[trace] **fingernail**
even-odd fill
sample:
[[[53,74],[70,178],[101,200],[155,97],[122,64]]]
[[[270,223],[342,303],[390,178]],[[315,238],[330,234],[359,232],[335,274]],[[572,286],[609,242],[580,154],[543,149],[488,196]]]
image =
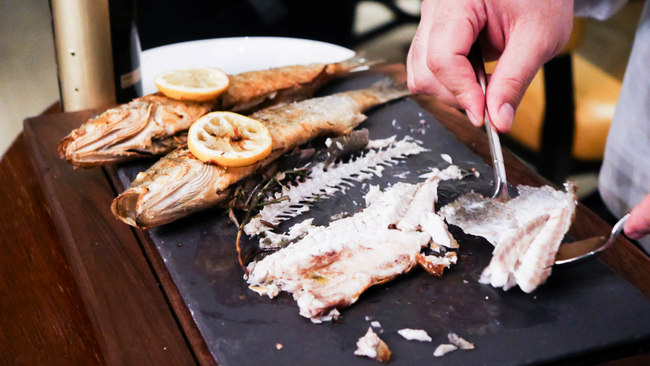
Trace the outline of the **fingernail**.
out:
[[[514,109],[511,104],[507,103],[503,103],[500,107],[498,111],[498,121],[500,126],[501,126],[500,130],[509,130],[512,126],[514,118]]]
[[[477,118],[470,112],[472,111],[466,110],[466,114],[468,117],[471,123],[475,126],[480,126],[480,123],[479,123]]]

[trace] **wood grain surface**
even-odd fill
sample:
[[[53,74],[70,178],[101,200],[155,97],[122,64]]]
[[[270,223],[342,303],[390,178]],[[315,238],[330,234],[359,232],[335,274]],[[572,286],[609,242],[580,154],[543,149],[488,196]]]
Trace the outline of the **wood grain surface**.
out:
[[[24,122],[24,133],[30,144],[37,174],[49,195],[45,197],[50,209],[91,324],[105,360],[109,364],[191,364],[196,362],[164,295],[158,286],[158,282],[131,229],[114,219],[109,208],[115,194],[102,169],[74,169],[58,157],[56,150],[59,141],[72,129],[91,116],[92,111],[64,114],[47,114]]]
[[[53,363],[94,365],[103,363],[103,356],[80,297],[76,284],[62,248],[39,182],[34,174],[32,165],[26,152],[25,139],[21,134],[11,146],[0,162],[0,238],[2,253],[0,257],[0,340],[0,364],[16,364],[33,365]]]

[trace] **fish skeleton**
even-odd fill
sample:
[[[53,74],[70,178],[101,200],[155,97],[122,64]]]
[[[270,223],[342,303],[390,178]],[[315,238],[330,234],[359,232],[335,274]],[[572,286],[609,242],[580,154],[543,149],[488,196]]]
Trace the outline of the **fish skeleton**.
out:
[[[519,196],[505,203],[484,197],[472,191],[440,209],[441,215],[445,217],[449,223],[458,226],[466,233],[486,238],[495,247],[491,261],[482,273],[479,282],[507,290],[518,284],[522,291],[529,293],[545,282],[551,273],[551,267],[558,249],[573,220],[576,205],[575,188],[572,183],[566,183],[566,192],[560,191],[548,186],[537,188],[526,186],[518,186]]]
[[[316,323],[337,317],[338,309],[348,306],[357,301],[360,295],[369,287],[386,282],[419,264],[417,258],[421,250],[431,242],[439,241],[438,232],[445,231],[443,242],[449,234],[443,221],[434,221],[442,227],[430,231],[431,226],[426,224],[430,219],[425,213],[435,215],[434,206],[437,199],[437,187],[441,179],[460,179],[464,176],[455,165],[442,171],[435,169],[435,176],[419,184],[398,183],[383,191],[374,185],[365,196],[366,208],[352,216],[333,221],[327,226],[310,226],[300,228],[307,233],[299,240],[257,262],[248,264],[249,276],[247,280],[251,289],[262,295],[273,297],[281,290],[292,293],[298,305],[300,314]]]
[[[348,133],[367,118],[363,112],[373,107],[410,94],[404,86],[396,86],[389,82],[382,81],[369,88],[339,93],[323,97],[270,107],[254,113],[250,117],[261,121],[268,129],[273,140],[272,153],[265,159],[248,167],[228,168],[202,162],[193,156],[187,148],[180,148],[165,156],[146,171],[139,173],[128,189],[114,200],[111,207],[113,214],[120,220],[130,225],[145,228],[153,227],[170,222],[194,212],[214,206],[226,199],[229,193],[228,188],[234,183],[252,174],[258,169],[267,165],[284,153],[321,135],[342,135]]]
[[[381,150],[369,149],[366,154],[346,162],[337,163],[327,168],[327,162],[320,162],[311,167],[311,174],[299,183],[284,185],[281,191],[269,196],[266,200],[277,200],[277,202],[265,205],[256,216],[251,219],[244,227],[246,234],[251,235],[257,235],[272,230],[266,223],[276,226],[282,221],[299,215],[309,210],[309,204],[318,199],[332,195],[336,192],[345,190],[344,183],[352,181],[360,182],[375,176],[380,176],[385,166],[396,164],[399,160],[409,155],[417,154],[427,150],[411,139],[405,138]],[[279,200],[283,197],[287,197],[287,200]]]
[[[328,81],[368,67],[376,62],[367,60],[362,57],[355,57],[339,63],[301,65],[281,67],[264,70],[247,72],[230,76],[230,87],[215,100],[200,103],[196,102],[174,100],[158,93],[137,98],[130,102],[111,108],[89,120],[78,128],[69,133],[58,145],[58,154],[76,167],[90,167],[155,155],[163,155],[178,147],[186,144],[187,138],[186,133],[192,123],[202,116],[215,109],[236,111],[242,113],[264,106],[304,99],[312,95],[314,91]]]

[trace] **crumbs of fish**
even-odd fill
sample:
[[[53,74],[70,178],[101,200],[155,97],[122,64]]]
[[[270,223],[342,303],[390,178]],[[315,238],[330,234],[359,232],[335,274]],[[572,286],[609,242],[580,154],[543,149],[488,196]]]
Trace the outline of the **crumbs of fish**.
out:
[[[385,363],[389,361],[391,356],[391,352],[387,344],[369,327],[365,335],[359,338],[356,344],[357,348],[354,352],[355,355],[360,356],[364,356]]]

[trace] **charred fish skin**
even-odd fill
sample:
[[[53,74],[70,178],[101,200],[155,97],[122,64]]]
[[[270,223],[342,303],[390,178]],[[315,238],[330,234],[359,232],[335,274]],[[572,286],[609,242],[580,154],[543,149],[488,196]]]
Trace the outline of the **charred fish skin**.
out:
[[[154,94],[138,98],[128,103],[110,109],[92,118],[81,126],[74,130],[61,141],[58,147],[59,155],[76,167],[93,167],[99,165],[119,162],[147,156],[164,154],[186,143],[186,137],[185,132],[194,121],[213,109],[213,103],[203,103],[179,101],[168,98],[158,94]]]
[[[273,150],[267,158],[251,166],[238,168],[226,168],[200,162],[185,148],[178,149],[162,159],[145,172],[139,174],[129,187],[112,202],[112,211],[116,218],[130,225],[144,228],[148,228],[168,223],[197,211],[213,207],[226,199],[228,186],[252,174],[259,168],[267,165],[285,152],[318,136],[327,134],[338,135],[348,133],[367,118],[363,112],[373,107],[410,94],[404,86],[396,86],[386,82],[380,82],[370,88],[344,92],[285,105],[271,107],[255,113],[252,117],[262,121],[268,128],[273,140]]]
[[[240,113],[250,113],[256,109],[269,107],[272,105],[302,100],[313,95],[315,91],[330,80],[345,76],[354,71],[366,69],[379,61],[371,61],[360,55],[358,55],[342,62],[327,64],[317,63],[306,65],[297,65],[243,73],[230,76],[231,85],[220,98],[220,108]]]
[[[153,155],[163,155],[186,143],[185,132],[194,121],[214,109],[226,109],[243,113],[264,106],[304,99],[311,96],[314,91],[330,80],[344,76],[356,70],[376,63],[357,56],[339,63],[289,66],[250,72],[230,76],[231,84],[227,91],[216,100],[201,103],[175,100],[159,94],[152,94],[135,99],[128,103],[111,108],[89,120],[66,136],[59,144],[58,151],[61,157],[76,167],[90,167],[126,161]]]

